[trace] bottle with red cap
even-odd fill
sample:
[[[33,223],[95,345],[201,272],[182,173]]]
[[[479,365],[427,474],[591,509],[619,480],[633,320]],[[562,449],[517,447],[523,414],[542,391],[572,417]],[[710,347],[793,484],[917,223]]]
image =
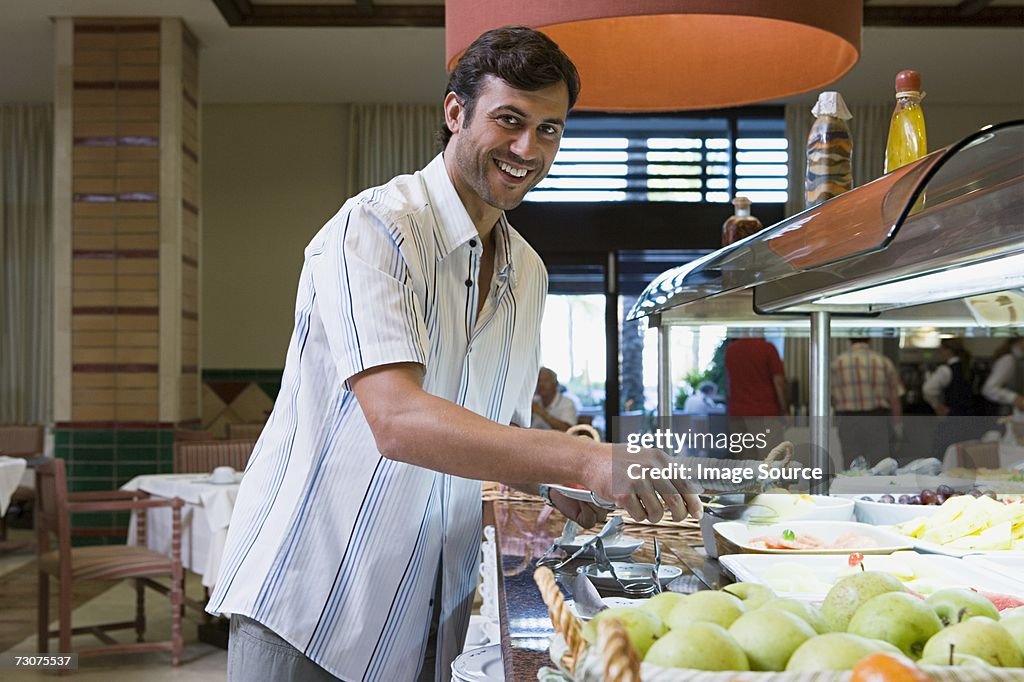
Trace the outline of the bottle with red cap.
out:
[[[891,119],[886,150],[884,171],[887,173],[927,155],[927,143],[925,123],[921,102],[924,96],[921,86],[921,76],[916,70],[901,70],[895,78],[896,98],[896,105]]]

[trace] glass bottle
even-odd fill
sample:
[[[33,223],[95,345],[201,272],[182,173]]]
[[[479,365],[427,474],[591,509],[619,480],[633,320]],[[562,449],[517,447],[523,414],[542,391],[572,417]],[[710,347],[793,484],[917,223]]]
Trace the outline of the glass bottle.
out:
[[[896,105],[891,119],[886,150],[884,171],[887,173],[927,155],[927,143],[925,123],[921,102],[924,96],[921,86],[921,77],[917,71],[903,70],[898,73],[895,80],[896,98]]]
[[[727,246],[760,231],[763,226],[759,219],[751,215],[749,198],[738,195],[731,201],[734,207],[734,215],[729,217],[722,226],[722,245]]]
[[[851,189],[853,185],[852,166],[852,139],[847,121],[852,117],[842,97],[837,91],[821,92],[812,112],[817,117],[807,138],[805,194],[806,207],[811,207]]]

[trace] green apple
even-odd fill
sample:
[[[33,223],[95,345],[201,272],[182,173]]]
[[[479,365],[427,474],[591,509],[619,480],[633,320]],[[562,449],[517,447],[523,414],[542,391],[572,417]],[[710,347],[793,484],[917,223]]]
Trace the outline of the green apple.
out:
[[[658,616],[663,622],[667,621],[668,613],[687,596],[681,593],[668,591],[655,595],[645,601],[638,608],[649,611]]]
[[[763,607],[748,612],[739,617],[729,628],[730,633],[746,654],[751,670],[758,671],[782,671],[793,652],[803,643],[816,635],[814,629],[799,617],[785,610]]]
[[[840,578],[830,589],[821,607],[822,613],[830,630],[836,633],[845,632],[851,618],[860,606],[873,597],[889,592],[905,592],[905,588],[900,580],[891,574],[877,571],[863,571]]]
[[[999,612],[991,601],[977,592],[964,588],[945,588],[937,591],[927,597],[926,601],[935,611],[945,626],[957,623],[964,619],[975,616],[984,616],[995,620],[999,620]]]
[[[830,631],[828,626],[819,608],[810,603],[794,599],[786,598],[774,598],[765,603],[761,608],[776,608],[788,611],[799,617],[809,624],[815,630],[817,634],[823,634]]]
[[[904,592],[889,592],[871,598],[859,607],[848,624],[847,632],[873,639],[883,640],[896,646],[906,655],[916,660],[921,657],[926,642],[944,626],[933,609],[923,600]]]
[[[851,670],[862,658],[875,653],[888,653],[903,656],[896,647],[883,641],[870,639],[849,633],[841,632],[834,632],[815,636],[798,647],[789,660],[785,669],[787,671]]]
[[[749,665],[743,650],[724,628],[711,622],[696,622],[685,624],[671,630],[655,642],[647,653],[644,662],[659,666],[671,668],[686,668],[710,671],[749,671]]]
[[[652,612],[631,606],[618,606],[601,611],[583,626],[583,637],[587,642],[592,644],[597,641],[597,625],[601,620],[616,619],[620,621],[627,632],[631,642],[642,658],[654,642],[666,632],[665,626],[658,616]]]
[[[1016,642],[1021,651],[1024,652],[1024,611],[1019,608],[1007,612],[1003,612],[998,623],[1009,632]]]
[[[990,664],[999,667],[1024,667],[1024,656],[1010,632],[997,622],[986,617],[973,617],[943,629],[929,640],[924,649],[924,658],[948,658],[951,650],[955,653],[968,654],[978,657]]]
[[[776,597],[775,592],[768,587],[754,583],[745,583],[741,582],[732,584],[722,588],[723,591],[733,595],[741,599],[748,610],[758,609],[762,606],[769,600]]]
[[[964,667],[991,667],[987,662],[976,656],[952,652],[953,654],[935,655],[921,659],[917,662],[921,665],[926,665]]]
[[[725,592],[708,590],[696,592],[687,596],[676,605],[669,613],[666,623],[671,630],[693,622],[712,622],[726,629],[747,610],[742,601],[737,597]]]

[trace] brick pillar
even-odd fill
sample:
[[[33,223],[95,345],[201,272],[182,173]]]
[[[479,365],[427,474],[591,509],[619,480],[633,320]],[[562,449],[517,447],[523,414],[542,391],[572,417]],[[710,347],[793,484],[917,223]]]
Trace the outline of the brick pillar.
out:
[[[170,429],[199,418],[199,149],[197,41],[180,20],[152,18],[112,19],[58,18],[56,24],[54,226],[55,242],[55,380],[54,401],[58,454],[69,458],[72,488],[110,488],[147,469],[159,471],[170,467]],[[88,458],[76,463],[77,442],[89,446]]]

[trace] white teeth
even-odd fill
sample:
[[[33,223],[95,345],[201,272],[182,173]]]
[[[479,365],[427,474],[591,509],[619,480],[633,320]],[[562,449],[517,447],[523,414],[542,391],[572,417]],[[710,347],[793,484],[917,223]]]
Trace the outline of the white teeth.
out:
[[[504,171],[509,174],[515,177],[524,177],[528,171],[525,169],[517,169],[501,161],[497,161],[497,165]]]

